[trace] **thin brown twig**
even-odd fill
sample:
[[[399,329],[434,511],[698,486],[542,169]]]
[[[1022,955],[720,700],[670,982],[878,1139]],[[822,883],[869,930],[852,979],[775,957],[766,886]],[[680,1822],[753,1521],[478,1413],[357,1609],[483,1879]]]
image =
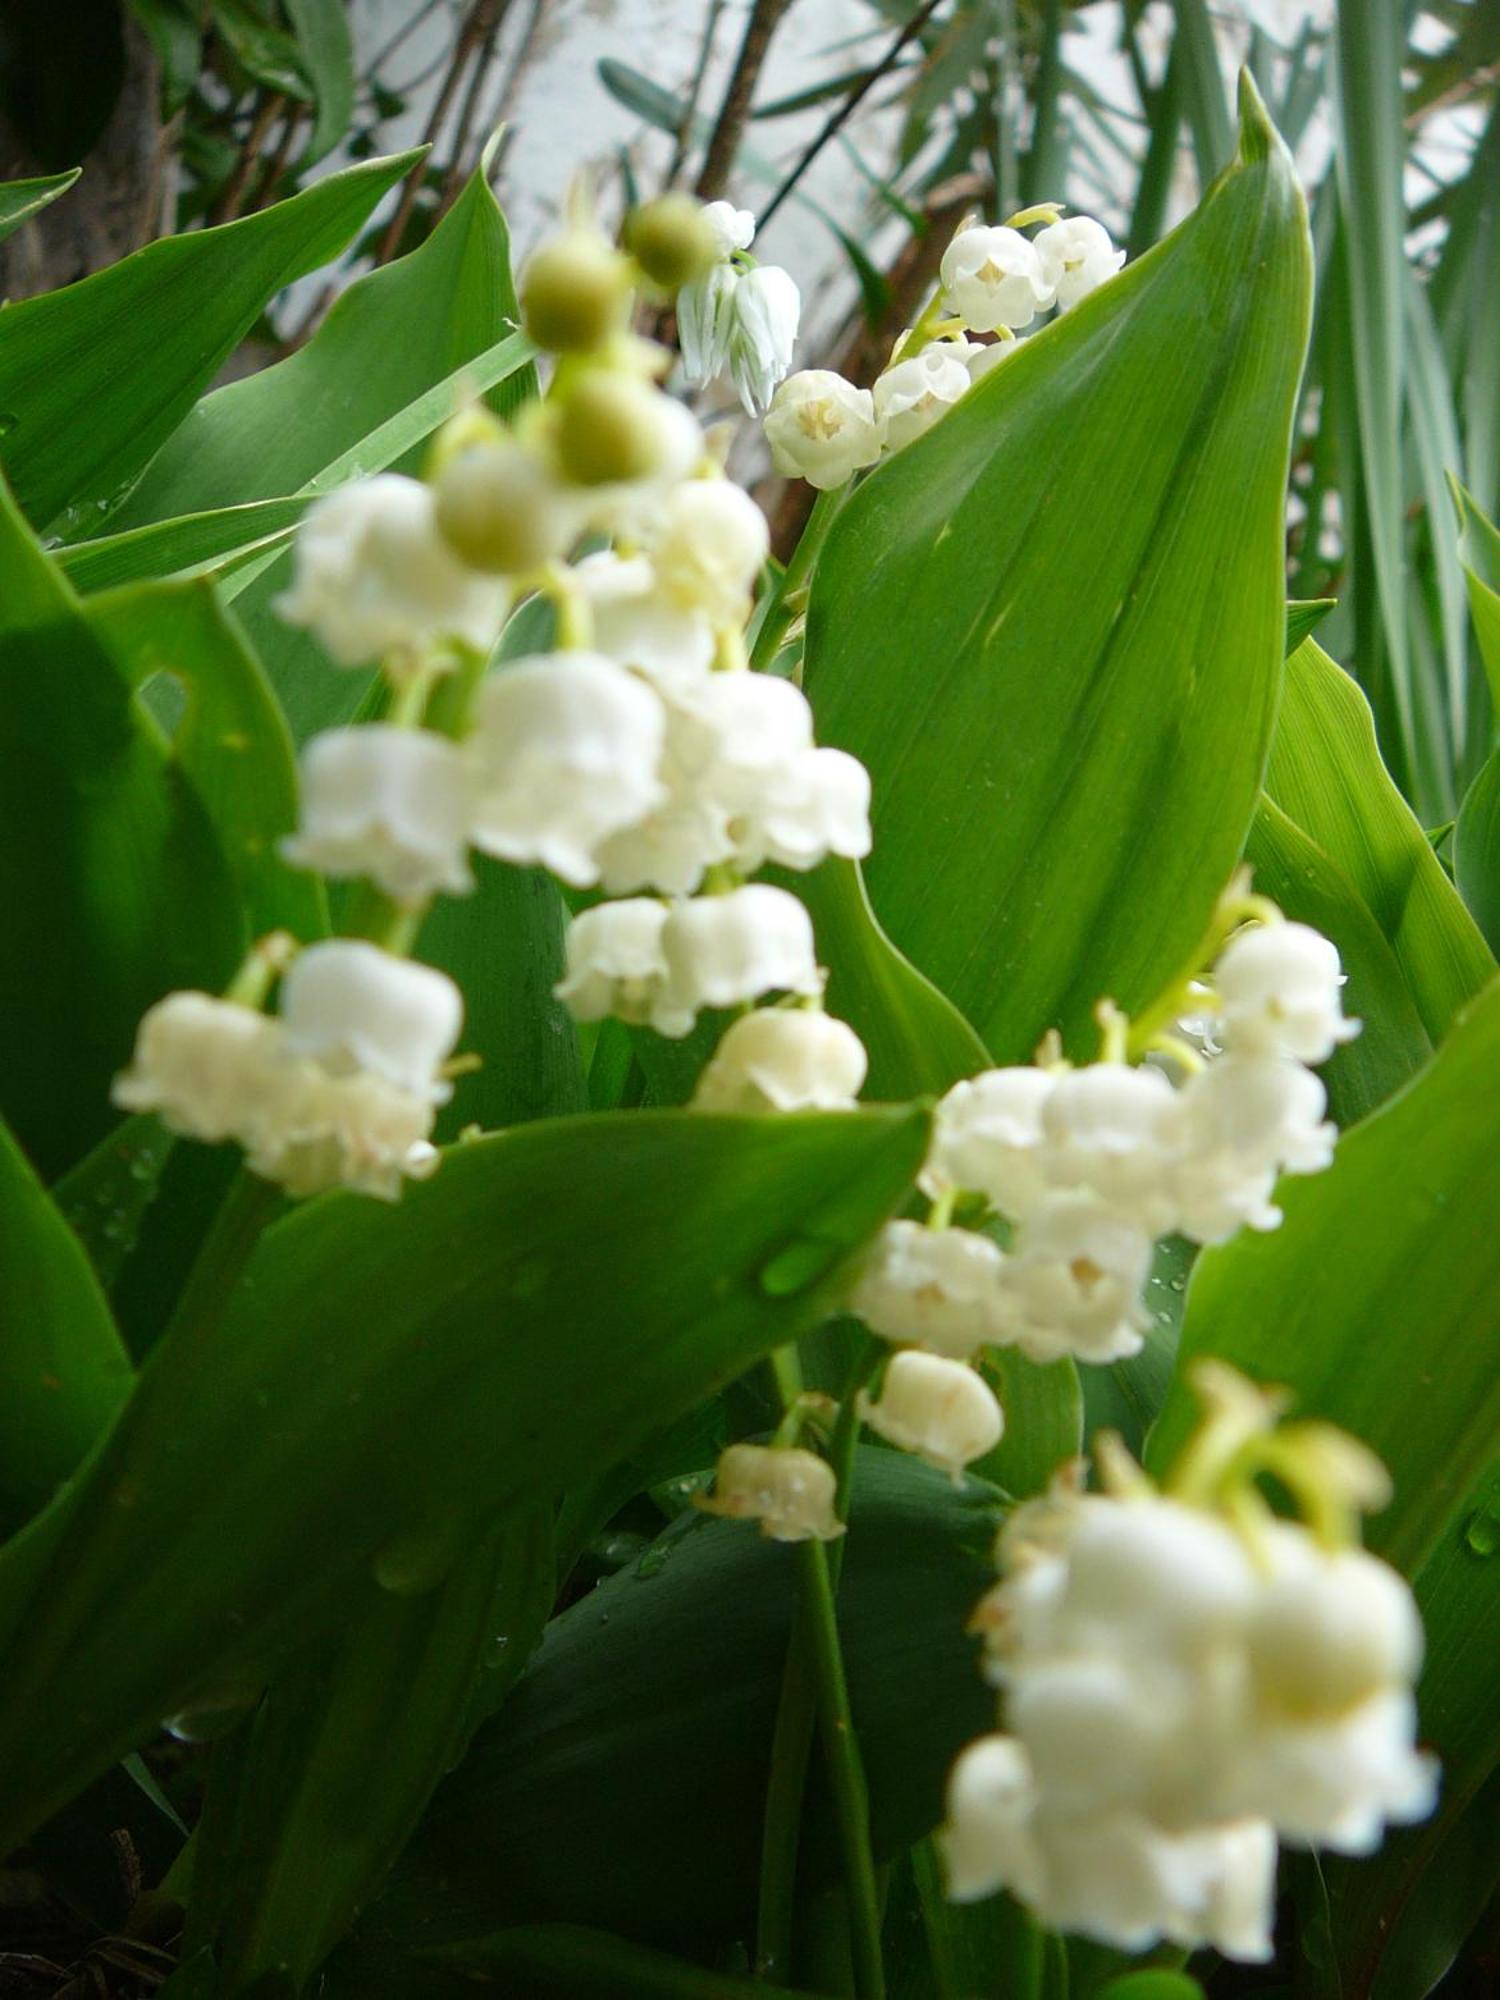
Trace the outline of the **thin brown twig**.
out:
[[[725,0],[710,0],[693,73],[690,79],[674,142],[674,149],[662,182],[663,191],[673,188],[682,172],[692,143],[698,108]]]
[[[450,151],[437,211],[439,218],[451,206],[470,169],[466,159],[471,134],[483,92],[496,58],[500,34],[509,9],[510,0],[489,0],[489,18],[478,55],[465,90]]]
[[[457,35],[446,73],[423,132],[421,144],[428,149],[435,143],[444,125],[471,55],[483,34],[487,15],[494,0],[475,0]],[[425,152],[405,178],[396,209],[377,249],[375,263],[382,266],[396,254],[403,239],[426,174],[428,157]]]
[[[715,200],[724,194],[749,117],[753,94],[775,30],[791,4],[791,0],[754,0],[740,49],[719,108],[695,190],[701,200]]]
[[[274,92],[262,95],[241,148],[235,167],[206,219],[211,226],[233,221],[239,213],[253,173],[260,159],[262,145],[286,103],[285,94]]]

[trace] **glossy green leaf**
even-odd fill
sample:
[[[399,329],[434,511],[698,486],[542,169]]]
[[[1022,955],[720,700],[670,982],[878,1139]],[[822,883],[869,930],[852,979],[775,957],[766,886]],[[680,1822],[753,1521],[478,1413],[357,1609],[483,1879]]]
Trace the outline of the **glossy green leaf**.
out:
[[[48,1177],[72,1165],[115,1121],[107,1098],[111,1077],[129,1056],[139,1016],[165,991],[182,985],[219,989],[238,965],[247,939],[228,864],[202,802],[133,698],[130,683],[88,623],[84,612],[0,485],[0,902],[8,941],[0,973],[0,1110]]]
[[[1002,1406],[1006,1429],[999,1445],[971,1467],[972,1472],[1020,1499],[1042,1491],[1060,1465],[1077,1455],[1083,1446],[1084,1400],[1079,1368],[1068,1358],[1042,1368],[1024,1359],[1015,1349],[985,1349],[980,1369]]]
[[[143,689],[159,674],[177,685],[185,698],[184,715],[172,738],[175,757],[210,816],[231,869],[253,934],[284,926],[304,942],[323,934],[328,928],[326,902],[320,879],[281,860],[276,843],[298,824],[298,795],[294,751],[285,719],[259,665],[207,582],[141,584],[89,600],[87,622],[131,684]]]
[[[744,1803],[764,1796],[773,1723],[797,1592],[795,1554],[740,1525],[685,1514],[639,1559],[552,1622],[532,1667],[438,1793],[386,1894],[370,1911],[361,1934],[397,1949],[481,1936],[511,1922],[589,1922],[644,1941],[666,1942],[697,1931],[733,1937],[754,1909],[761,1823]],[[989,1552],[998,1518],[994,1489],[972,1480],[961,1489],[906,1455],[868,1447],[860,1451],[838,1601],[851,1700],[870,1786],[872,1835],[878,1856],[892,1858],[937,1823],[948,1766],[961,1745],[993,1722],[993,1693],[984,1686],[966,1619],[993,1575]],[[804,1888],[835,1881],[840,1860],[822,1787],[813,1789],[803,1837]]]
[[[1471,617],[1495,706],[1500,709],[1500,532],[1485,516],[1470,493],[1455,481],[1452,488],[1460,520],[1459,555],[1464,567]]]
[[[1074,1047],[1093,1046],[1093,1006],[1104,993],[1133,1010],[1155,994],[1190,952],[1239,853],[1259,789],[1285,641],[1281,515],[1291,407],[1307,332],[1309,261],[1304,210],[1289,161],[1247,83],[1239,160],[1174,236],[1024,345],[930,432],[875,471],[834,521],[812,586],[805,676],[823,737],[860,755],[874,775],[876,843],[867,871],[872,904],[894,942],[968,1017],[1000,1061],[1026,1059],[1054,1023]]]
[[[1286,650],[1289,656],[1306,639],[1336,606],[1336,599],[1326,598],[1307,600],[1290,600],[1287,605],[1286,636]]]
[[[185,1952],[201,1941],[212,1946],[226,1981],[238,1992],[275,1970],[289,1971],[299,1988],[332,1949],[404,1845],[440,1778],[458,1759],[481,1713],[491,1713],[523,1670],[542,1632],[554,1595],[551,1508],[544,1502],[509,1515],[462,1554],[437,1589],[408,1597],[369,1585],[347,1623],[311,1663],[300,1663],[270,1688],[250,1723],[215,1748],[196,1845]]]
[[[73,1489],[0,1555],[0,1670],[9,1698],[0,1730],[0,1845],[6,1846],[168,1714],[242,1701],[290,1644],[307,1645],[336,1624],[373,1569],[394,1590],[434,1586],[469,1534],[519,1500],[580,1478],[603,1456],[616,1457],[819,1317],[847,1260],[905,1195],[926,1145],[926,1119],[902,1110],[756,1121],[664,1113],[548,1121],[453,1149],[433,1183],[410,1190],[397,1208],[338,1194],[303,1207],[267,1232],[226,1312],[210,1327],[180,1322],[156,1350],[123,1417]]]
[[[140,1114],[123,1120],[54,1185],[53,1195],[63,1216],[86,1253],[102,1286],[109,1289],[134,1247],[147,1209],[156,1197],[164,1170],[177,1142],[153,1114]]]
[[[1493,951],[1500,953],[1500,750],[1490,756],[1463,800],[1455,828],[1453,856],[1456,883],[1465,903]]]
[[[80,176],[81,168],[74,168],[61,173],[0,183],[0,243],[33,215],[71,188]]]
[[[476,1987],[537,2000],[804,2000],[804,1992],[706,1967],[581,1925],[522,1925],[486,1938],[393,1960],[385,1953],[364,1960],[354,1953],[337,1961],[320,1990],[327,2000],[454,2000],[471,2000]]]
[[[86,1254],[4,1125],[0,1124],[0,1353],[0,1534],[7,1532],[50,1499],[59,1483],[71,1475],[99,1431],[111,1421],[129,1394],[134,1371]]]
[[[299,166],[304,169],[327,155],[346,134],[353,115],[357,77],[352,30],[344,0],[284,0],[306,72],[316,95],[316,118]]]
[[[1173,1235],[1157,1241],[1142,1300],[1149,1317],[1143,1332],[1143,1345],[1138,1355],[1104,1366],[1089,1366],[1078,1370],[1084,1402],[1086,1437],[1090,1441],[1103,1429],[1116,1431],[1133,1453],[1139,1454],[1164,1402],[1171,1383],[1180,1334],[1186,1290],[1196,1250],[1187,1240]]]
[[[348,168],[285,202],[221,227],[167,237],[60,291],[9,306],[0,329],[0,457],[20,505],[35,524],[75,537],[101,526],[278,289],[337,255],[416,156],[404,155]]]
[[[505,223],[481,172],[417,252],[364,276],[340,297],[311,341],[283,362],[207,396],[153,465],[115,523],[124,528],[295,493],[438,384],[443,408],[426,429],[434,428],[456,401],[448,379],[513,333],[517,316]],[[299,735],[350,718],[369,676],[332,669],[311,637],[282,624],[272,606],[286,585],[287,561],[282,556],[237,599],[237,608]],[[532,391],[532,371],[511,372],[508,366],[487,400],[506,411]],[[393,461],[402,469],[412,469],[419,446]]]
[[[1500,1233],[1486,1223],[1500,1205],[1500,1151],[1494,1143],[1493,1086],[1500,1059],[1500,984],[1493,984],[1458,1020],[1427,1068],[1384,1108],[1342,1137],[1332,1168],[1315,1176],[1282,1180],[1276,1197],[1286,1219],[1275,1233],[1244,1235],[1199,1255],[1190,1285],[1179,1360],[1211,1353],[1262,1381],[1288,1384],[1301,1408],[1351,1430],[1385,1459],[1395,1482],[1395,1503],[1369,1525],[1372,1544],[1409,1572],[1425,1561],[1478,1476],[1500,1449]],[[1180,1376],[1152,1439],[1152,1461],[1165,1466],[1193,1424],[1193,1399]]]
[[[1274,899],[1289,918],[1312,925],[1337,944],[1346,976],[1343,1009],[1363,1024],[1361,1033],[1319,1068],[1335,1121],[1343,1128],[1365,1116],[1408,1080],[1431,1054],[1432,1044],[1393,948],[1348,874],[1269,797],[1263,798],[1245,851],[1258,890]]]
[[[1424,832],[1381,761],[1369,706],[1358,686],[1310,639],[1288,660],[1283,698],[1267,776],[1268,794],[1350,879],[1392,948],[1427,1033],[1435,1042],[1443,1036],[1456,1010],[1494,974],[1495,959],[1438,860]]]

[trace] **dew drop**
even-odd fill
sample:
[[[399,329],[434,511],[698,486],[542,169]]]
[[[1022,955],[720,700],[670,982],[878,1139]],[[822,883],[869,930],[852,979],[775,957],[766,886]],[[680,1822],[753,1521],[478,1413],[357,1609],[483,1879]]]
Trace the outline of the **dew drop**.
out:
[[[15,413],[7,412],[0,412],[0,438],[8,436],[17,429],[20,419]]]
[[[813,1286],[846,1251],[848,1246],[823,1239],[797,1236],[773,1254],[756,1274],[760,1289],[770,1298],[788,1297]]]
[[[162,1729],[177,1741],[187,1744],[214,1742],[229,1734],[254,1708],[257,1696],[241,1694],[225,1694],[202,1702],[163,1719]]]
[[[647,1549],[636,1563],[634,1573],[638,1578],[648,1579],[661,1573],[669,1562],[672,1554],[672,1547],[669,1543],[658,1542]]]
[[[1465,1545],[1471,1553],[1481,1558],[1487,1558],[1500,1550],[1500,1513],[1488,1506],[1473,1512],[1466,1521],[1463,1532]]]

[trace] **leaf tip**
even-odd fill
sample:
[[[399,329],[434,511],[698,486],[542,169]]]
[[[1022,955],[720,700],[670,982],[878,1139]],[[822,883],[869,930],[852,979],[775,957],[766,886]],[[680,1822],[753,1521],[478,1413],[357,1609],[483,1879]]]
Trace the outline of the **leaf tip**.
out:
[[[1249,68],[1243,66],[1238,77],[1239,160],[1244,166],[1265,161],[1282,142]]]

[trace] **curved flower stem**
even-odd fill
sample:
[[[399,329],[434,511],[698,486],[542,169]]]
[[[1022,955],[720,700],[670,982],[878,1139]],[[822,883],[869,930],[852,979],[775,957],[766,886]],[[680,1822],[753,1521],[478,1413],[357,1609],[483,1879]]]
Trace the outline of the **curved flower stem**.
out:
[[[780,650],[792,622],[805,608],[807,586],[829,531],[848,494],[849,486],[819,492],[801,537],[784,571],[763,599],[750,626],[750,668],[757,670],[768,669]]]
[[[788,1651],[776,1721],[763,1826],[755,1962],[756,1977],[764,1980],[784,1975],[790,1952],[803,1798],[815,1724],[821,1718],[827,1763],[842,1843],[851,1914],[858,1990],[863,2000],[883,2000],[885,1985],[880,1940],[880,1901],[869,1837],[867,1794],[858,1743],[853,1729],[837,1625],[836,1599],[843,1544],[799,1544],[800,1604]],[[857,1393],[880,1359],[880,1344],[870,1340],[850,1371],[830,1452],[838,1484],[835,1506],[840,1519],[846,1519],[858,1422]],[[790,1409],[803,1386],[796,1348],[788,1347],[772,1355],[770,1365],[779,1399]]]
[[[284,1201],[280,1189],[241,1167],[212,1220],[162,1337],[176,1336],[186,1340],[196,1340],[214,1327],[221,1318],[262,1234]]]

